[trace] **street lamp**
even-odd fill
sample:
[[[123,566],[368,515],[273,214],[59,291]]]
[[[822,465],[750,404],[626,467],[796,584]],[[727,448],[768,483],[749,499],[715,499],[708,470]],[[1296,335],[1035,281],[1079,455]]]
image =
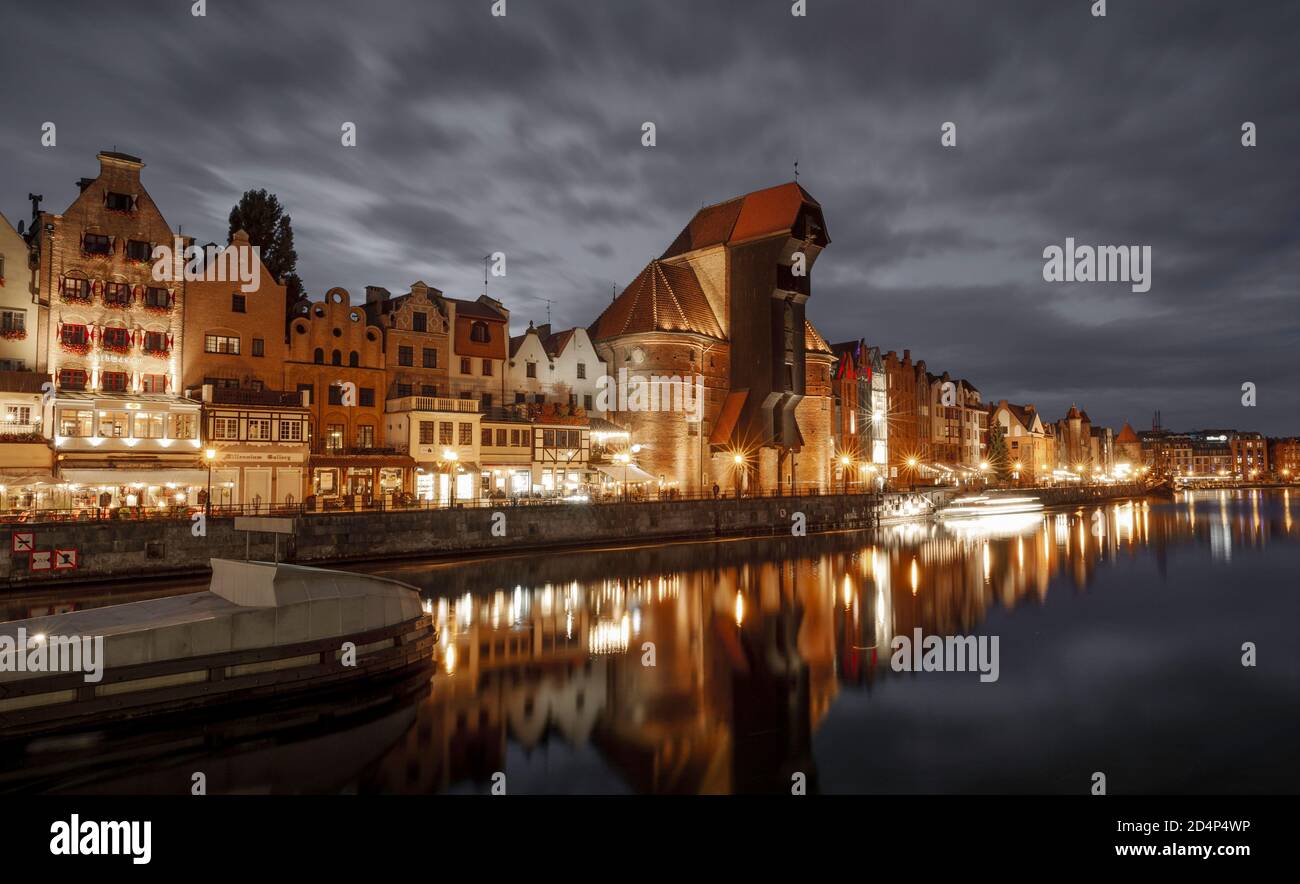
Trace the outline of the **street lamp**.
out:
[[[745,458],[738,453],[733,456],[734,470],[734,474],[736,489],[737,506],[739,507],[739,502],[741,490],[741,472],[744,468]]]
[[[915,490],[915,472],[918,465],[918,460],[914,457],[908,458],[907,463],[910,479],[910,490]]]
[[[839,459],[843,468],[843,493],[847,495],[847,490],[849,470],[851,464],[851,460],[846,454]]]
[[[217,455],[217,451],[213,448],[207,448],[204,452],[204,458],[206,462],[208,471],[207,490],[205,501],[205,518],[211,514],[212,476],[212,467]]]
[[[627,493],[628,477],[628,468],[631,458],[629,454],[624,452],[615,455],[615,460],[623,464],[624,469],[623,496],[625,502],[628,497]],[[634,448],[639,449],[639,446],[634,446]]]

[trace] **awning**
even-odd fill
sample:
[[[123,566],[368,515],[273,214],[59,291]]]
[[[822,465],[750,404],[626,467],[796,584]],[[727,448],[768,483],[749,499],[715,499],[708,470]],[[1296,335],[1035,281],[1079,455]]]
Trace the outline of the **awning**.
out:
[[[66,483],[96,485],[128,485],[133,484],[156,485],[164,485],[168,483],[189,486],[205,485],[208,480],[208,471],[195,469],[64,469],[59,480]]]
[[[29,468],[0,468],[0,485],[11,487],[22,487],[38,485],[51,485],[56,484],[60,481],[49,471],[42,471]]]
[[[620,483],[625,481],[625,476],[628,483],[640,483],[656,481],[655,477],[632,463],[626,466],[620,465],[595,464],[595,468],[611,479]]]
[[[723,445],[729,443],[740,414],[748,395],[748,389],[729,392],[709,440],[710,444]]]

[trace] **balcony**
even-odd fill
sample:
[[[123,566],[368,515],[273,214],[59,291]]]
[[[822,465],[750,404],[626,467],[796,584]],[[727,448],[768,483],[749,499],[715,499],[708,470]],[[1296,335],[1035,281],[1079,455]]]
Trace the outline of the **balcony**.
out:
[[[234,405],[288,407],[302,407],[302,393],[265,390],[251,390],[232,388],[213,388],[211,403],[217,405]]]
[[[386,400],[385,407],[386,412],[410,412],[414,411],[431,412],[480,413],[480,402],[473,399],[466,399],[442,397],[406,396]]]

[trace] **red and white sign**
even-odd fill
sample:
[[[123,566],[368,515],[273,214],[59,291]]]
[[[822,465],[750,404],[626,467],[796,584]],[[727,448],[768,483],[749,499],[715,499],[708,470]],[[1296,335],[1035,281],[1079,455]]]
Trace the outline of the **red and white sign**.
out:
[[[11,548],[13,553],[29,553],[34,551],[34,532],[13,532],[11,536]]]
[[[46,571],[51,569],[52,565],[52,553],[49,551],[33,551],[30,556],[30,571]]]
[[[74,569],[78,567],[78,551],[75,549],[54,549],[54,561],[53,568],[56,570]]]

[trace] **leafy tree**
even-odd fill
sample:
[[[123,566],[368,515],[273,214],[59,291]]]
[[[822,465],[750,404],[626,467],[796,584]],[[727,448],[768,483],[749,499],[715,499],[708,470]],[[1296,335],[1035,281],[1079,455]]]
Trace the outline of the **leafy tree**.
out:
[[[240,228],[247,233],[251,244],[258,247],[268,271],[286,287],[285,322],[293,313],[293,308],[305,295],[301,281],[296,272],[297,257],[291,220],[276,195],[263,189],[246,191],[229,214],[228,243]]]

